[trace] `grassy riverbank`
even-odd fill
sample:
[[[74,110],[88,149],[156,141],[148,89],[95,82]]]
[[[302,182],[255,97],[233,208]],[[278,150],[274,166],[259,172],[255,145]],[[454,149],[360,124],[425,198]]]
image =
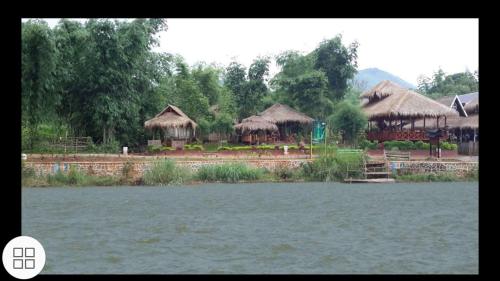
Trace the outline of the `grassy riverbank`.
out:
[[[176,165],[175,161],[168,159],[155,162],[150,169],[146,171],[140,179],[132,178],[130,165],[124,165],[120,176],[102,176],[90,175],[78,170],[72,165],[67,173],[60,171],[53,175],[36,175],[33,169],[22,166],[22,187],[68,186],[109,186],[132,185],[173,185],[207,183],[219,182],[224,183],[257,182],[340,182],[347,177],[362,177],[363,161],[364,154],[347,153],[345,154],[329,154],[297,168],[292,168],[285,166],[278,166],[272,171],[262,168],[255,168],[243,163],[228,163],[200,167],[196,172],[185,167]],[[462,181],[478,181],[478,172],[474,171],[461,176],[449,173],[408,174],[394,176],[397,182],[439,182]]]

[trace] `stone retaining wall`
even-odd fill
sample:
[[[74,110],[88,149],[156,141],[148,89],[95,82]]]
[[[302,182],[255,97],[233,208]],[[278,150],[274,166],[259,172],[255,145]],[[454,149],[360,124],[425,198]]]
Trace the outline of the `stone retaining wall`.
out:
[[[135,179],[142,177],[144,171],[151,167],[152,161],[136,161],[132,162],[61,162],[57,163],[53,162],[26,162],[25,165],[34,169],[37,175],[53,174],[60,170],[68,172],[72,164],[79,170],[92,175],[107,176],[118,176],[122,175],[125,165],[128,165],[130,170],[129,175]],[[478,162],[440,162],[418,161],[391,161],[388,168],[394,172],[401,173],[407,172],[411,173],[446,172],[450,172],[459,175],[463,175],[468,172],[479,168]],[[276,167],[283,166],[290,168],[297,168],[303,163],[313,161],[309,159],[267,160],[219,160],[190,161],[176,161],[177,165],[188,167],[194,171],[205,165],[210,165],[228,163],[244,163],[254,167],[259,167],[273,171]]]
[[[134,162],[61,162],[57,163],[51,162],[29,162],[25,163],[26,167],[33,168],[36,174],[39,175],[55,174],[59,170],[66,172],[73,166],[78,170],[91,175],[106,176],[119,176],[123,174],[124,166],[128,165],[130,170],[129,175],[135,179],[140,178],[146,170],[150,168],[153,161],[138,161]],[[311,161],[311,159],[272,160],[255,160],[241,160],[237,161],[219,160],[189,161],[176,161],[175,163],[180,166],[188,167],[194,171],[198,170],[201,166],[228,163],[243,163],[254,167],[265,168],[269,170],[273,170],[277,167],[283,166],[291,168],[297,168],[303,163]]]
[[[479,169],[479,162],[440,162],[418,161],[391,161],[389,164],[389,169],[395,172],[400,173],[408,173],[417,174],[433,172],[449,172],[461,176],[471,171]]]

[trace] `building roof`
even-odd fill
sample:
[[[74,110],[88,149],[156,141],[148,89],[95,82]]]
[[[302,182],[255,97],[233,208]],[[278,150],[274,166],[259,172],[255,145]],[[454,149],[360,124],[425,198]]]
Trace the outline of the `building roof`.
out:
[[[458,96],[460,100],[463,104],[466,104],[479,97],[479,92],[475,92],[466,94],[460,95],[458,95]]]
[[[242,120],[242,122],[234,126],[234,129],[237,130],[241,131],[243,133],[253,131],[258,131],[260,130],[272,132],[278,131],[278,126],[277,128],[276,124],[272,123],[260,116],[259,116],[254,115],[249,117]]]
[[[158,128],[179,128],[191,126],[194,130],[198,125],[192,120],[181,110],[177,107],[169,104],[168,106],[159,113],[152,119],[148,120],[144,123],[145,128],[149,129]]]
[[[385,80],[381,82],[374,87],[363,94],[362,97],[369,99],[368,103],[364,104],[362,108],[369,119],[382,118],[397,118],[401,117],[405,118],[410,117],[434,117],[448,115],[459,115],[456,111],[438,102],[411,90],[405,89],[393,82]]]
[[[259,114],[263,118],[272,123],[279,124],[290,122],[296,122],[304,124],[313,124],[314,119],[284,104],[276,103]]]

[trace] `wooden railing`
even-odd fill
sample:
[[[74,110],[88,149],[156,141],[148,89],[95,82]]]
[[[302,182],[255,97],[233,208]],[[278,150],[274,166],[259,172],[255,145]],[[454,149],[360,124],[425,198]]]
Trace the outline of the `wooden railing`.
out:
[[[430,140],[427,136],[425,131],[417,130],[401,130],[397,131],[371,131],[367,133],[367,140],[378,140],[379,142],[395,140],[410,140],[408,141]],[[446,140],[448,137],[447,131],[441,138],[441,140]]]

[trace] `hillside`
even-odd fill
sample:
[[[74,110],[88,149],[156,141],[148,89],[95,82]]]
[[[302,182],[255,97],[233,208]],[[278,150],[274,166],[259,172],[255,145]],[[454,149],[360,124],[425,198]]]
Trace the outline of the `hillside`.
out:
[[[381,70],[377,68],[369,68],[367,69],[363,69],[358,72],[354,79],[355,80],[354,84],[359,86],[363,91],[368,89],[374,86],[381,81],[388,80],[396,83],[400,85],[405,88],[410,88],[414,89],[416,86],[404,80],[397,76],[385,71]]]

